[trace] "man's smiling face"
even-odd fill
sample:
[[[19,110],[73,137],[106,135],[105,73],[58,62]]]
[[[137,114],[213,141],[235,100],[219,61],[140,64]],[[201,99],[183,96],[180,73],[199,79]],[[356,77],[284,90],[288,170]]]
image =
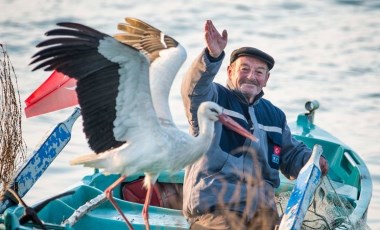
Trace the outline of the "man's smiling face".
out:
[[[258,95],[266,85],[270,75],[267,64],[263,61],[254,57],[248,56],[242,56],[237,59],[227,68],[228,76],[230,82],[234,88],[234,89],[238,90],[245,96],[249,103],[252,103],[256,95]]]

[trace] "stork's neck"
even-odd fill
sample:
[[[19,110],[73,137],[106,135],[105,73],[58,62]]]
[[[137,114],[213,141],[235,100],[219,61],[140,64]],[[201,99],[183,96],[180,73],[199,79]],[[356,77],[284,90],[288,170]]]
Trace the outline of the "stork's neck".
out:
[[[204,150],[203,152],[207,151],[211,144],[213,136],[214,136],[214,128],[215,122],[212,121],[204,117],[200,116],[198,116],[199,130],[199,134],[197,138],[197,142],[198,142],[200,148],[203,148]]]
[[[199,127],[199,131],[198,136],[194,137],[192,137],[192,148],[187,149],[184,151],[185,155],[185,156],[178,159],[177,160],[176,164],[180,165],[180,166],[184,167],[195,162],[207,152],[211,144],[213,136],[214,130],[214,124],[211,120],[207,119],[203,116],[198,116]]]

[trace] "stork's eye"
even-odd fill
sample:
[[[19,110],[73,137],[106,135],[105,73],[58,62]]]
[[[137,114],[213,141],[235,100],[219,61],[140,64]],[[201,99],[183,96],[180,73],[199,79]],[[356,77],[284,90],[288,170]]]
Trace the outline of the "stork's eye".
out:
[[[213,112],[217,113],[219,112],[215,109],[213,108],[209,109]]]

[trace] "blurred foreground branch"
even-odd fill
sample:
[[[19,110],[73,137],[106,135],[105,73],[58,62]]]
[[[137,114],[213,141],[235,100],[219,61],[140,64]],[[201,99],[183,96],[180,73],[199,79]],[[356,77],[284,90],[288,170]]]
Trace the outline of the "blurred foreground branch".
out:
[[[0,42],[0,122],[0,200],[2,195],[11,182],[16,172],[18,164],[24,161],[26,154],[26,146],[22,136],[21,119],[22,114],[19,91],[18,92],[17,78],[9,57],[3,45]]]

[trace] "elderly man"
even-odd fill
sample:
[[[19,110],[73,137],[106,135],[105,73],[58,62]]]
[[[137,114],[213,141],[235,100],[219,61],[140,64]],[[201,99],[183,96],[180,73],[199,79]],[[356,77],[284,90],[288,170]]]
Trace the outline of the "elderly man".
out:
[[[197,135],[199,131],[197,121],[196,112],[201,102],[206,101],[213,101],[222,106],[227,113],[248,130],[252,131],[259,141],[255,142],[248,140],[217,124],[213,141],[209,151],[197,162],[186,169],[184,188],[183,212],[191,225],[191,229],[273,229],[279,219],[274,198],[274,189],[280,185],[279,170],[286,176],[296,178],[300,170],[310,157],[311,151],[307,146],[293,138],[288,127],[284,112],[263,97],[263,89],[266,85],[275,62],[270,55],[256,48],[250,47],[244,47],[234,50],[230,57],[230,64],[227,69],[228,76],[227,87],[213,82],[215,76],[218,72],[225,55],[224,50],[227,44],[227,31],[225,30],[220,34],[214,26],[212,21],[208,20],[205,25],[205,35],[206,47],[201,54],[193,63],[182,83],[182,95],[192,134]],[[321,158],[320,163],[322,173],[326,174],[328,167],[326,160]]]

